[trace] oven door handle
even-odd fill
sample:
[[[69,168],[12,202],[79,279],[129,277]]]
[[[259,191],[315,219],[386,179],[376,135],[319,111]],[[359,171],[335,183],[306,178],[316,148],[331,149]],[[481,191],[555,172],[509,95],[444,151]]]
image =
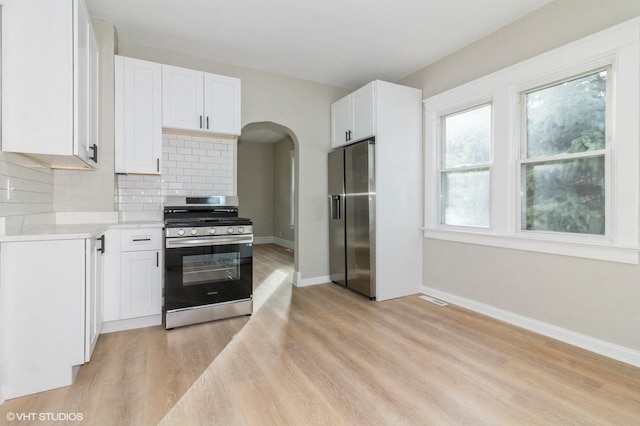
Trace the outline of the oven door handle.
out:
[[[199,247],[202,246],[213,246],[235,244],[244,244],[253,242],[253,235],[238,235],[240,236],[226,237],[213,237],[191,238],[167,238],[165,244],[166,249],[175,248]]]

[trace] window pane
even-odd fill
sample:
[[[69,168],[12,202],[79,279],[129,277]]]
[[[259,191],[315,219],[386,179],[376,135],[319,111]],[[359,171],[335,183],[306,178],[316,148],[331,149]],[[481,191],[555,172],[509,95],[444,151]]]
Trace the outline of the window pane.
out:
[[[605,149],[606,97],[606,87],[607,71],[596,73],[532,92],[526,94],[526,115],[527,157],[532,158],[567,153],[575,153],[601,149]]]
[[[523,172],[526,177],[526,202],[525,208],[526,223],[522,225],[528,230],[534,230],[604,235],[605,231],[605,175],[604,156],[530,164],[524,165]]]
[[[490,181],[488,168],[477,170],[442,173],[442,223],[449,225],[479,227],[488,227],[490,218]]]
[[[444,168],[453,168],[458,167],[489,164],[491,156],[491,105],[486,105],[481,107],[463,112],[444,117]]]

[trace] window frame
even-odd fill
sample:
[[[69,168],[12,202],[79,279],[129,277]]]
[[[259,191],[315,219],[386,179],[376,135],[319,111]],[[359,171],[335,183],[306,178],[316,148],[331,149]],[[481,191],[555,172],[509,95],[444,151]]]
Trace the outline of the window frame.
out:
[[[640,78],[640,17],[595,34],[424,99],[424,238],[440,240],[632,264],[639,264],[640,205]],[[606,146],[605,166],[610,174],[605,187],[607,207],[605,236],[528,230],[521,230],[521,138],[522,129],[521,92],[589,72],[607,66],[611,67],[609,96],[611,100]],[[491,228],[487,230],[440,225],[439,132],[439,116],[479,104],[492,98],[493,134],[491,181]]]
[[[480,231],[490,231],[492,227],[492,206],[491,202],[492,186],[493,182],[492,177],[493,153],[494,153],[493,138],[494,116],[492,99],[486,99],[447,111],[443,111],[438,117],[438,186],[439,195],[438,200],[439,222],[439,226],[443,228],[462,229],[468,228]],[[458,225],[445,223],[445,217],[444,202],[445,196],[443,192],[443,175],[454,172],[480,171],[486,169],[489,173],[489,220],[487,226]],[[445,124],[447,117],[464,114],[464,113],[486,107],[490,106],[490,133],[489,162],[471,166],[445,167],[446,143],[446,126]]]

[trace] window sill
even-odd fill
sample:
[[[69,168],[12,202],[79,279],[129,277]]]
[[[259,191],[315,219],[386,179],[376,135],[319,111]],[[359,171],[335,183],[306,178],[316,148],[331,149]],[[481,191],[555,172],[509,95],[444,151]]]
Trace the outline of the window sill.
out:
[[[639,248],[635,247],[621,246],[605,241],[600,242],[570,241],[553,240],[535,235],[500,235],[477,232],[424,228],[424,238],[512,249],[569,256],[629,264],[639,264],[638,256]]]

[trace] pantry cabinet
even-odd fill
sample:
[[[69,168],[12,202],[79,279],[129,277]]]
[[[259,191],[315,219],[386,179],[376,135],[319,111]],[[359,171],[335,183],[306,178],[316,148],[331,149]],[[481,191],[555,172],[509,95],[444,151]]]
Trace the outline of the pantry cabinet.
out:
[[[372,82],[348,95],[331,105],[332,138],[331,147],[337,147],[350,144],[370,137],[375,136],[375,82]]]
[[[115,173],[161,174],[162,157],[162,68],[161,64],[120,56],[115,57]]]
[[[241,84],[240,79],[162,64],[163,127],[168,128],[220,134],[239,135],[241,131]]]
[[[98,160],[98,68],[99,54],[97,41],[86,6],[82,0],[4,0],[2,14],[2,132],[2,150],[30,155],[53,167],[76,168],[95,168]]]

